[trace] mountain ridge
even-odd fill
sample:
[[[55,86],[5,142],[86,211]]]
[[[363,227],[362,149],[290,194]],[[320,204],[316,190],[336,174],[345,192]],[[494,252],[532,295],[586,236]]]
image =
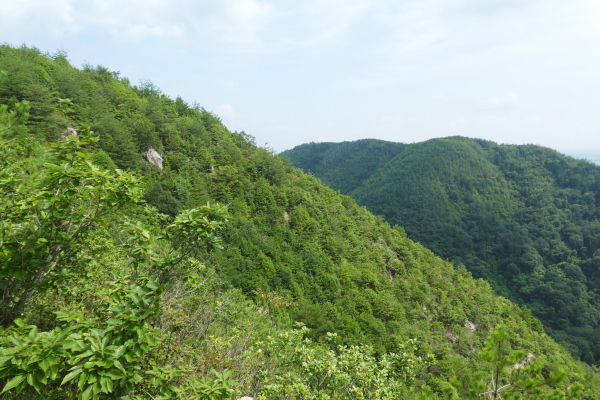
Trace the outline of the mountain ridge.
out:
[[[598,359],[596,336],[585,329],[598,326],[597,311],[595,304],[596,279],[593,265],[597,262],[598,243],[597,238],[600,192],[600,166],[562,155],[553,150],[533,145],[498,145],[489,141],[456,137],[449,137],[409,145],[381,168],[375,170],[348,194],[375,213],[383,216],[391,223],[403,226],[411,238],[422,243],[444,257],[466,265],[475,276],[490,280],[497,292],[532,308],[554,335],[581,357],[591,362]],[[344,174],[330,175],[329,181],[333,188],[346,178]],[[294,152],[283,152],[294,162]],[[311,170],[312,165],[302,165],[299,160],[296,165]],[[577,294],[569,288],[579,288]]]

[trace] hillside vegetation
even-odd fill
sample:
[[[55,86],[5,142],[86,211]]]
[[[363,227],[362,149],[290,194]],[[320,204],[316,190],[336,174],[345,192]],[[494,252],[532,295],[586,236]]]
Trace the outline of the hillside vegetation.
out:
[[[492,142],[458,137],[452,137],[408,145],[389,144],[389,153],[401,148],[397,155],[384,164],[366,171],[370,164],[347,162],[341,170],[335,160],[346,160],[345,151],[354,144],[311,144],[300,146],[285,153],[297,167],[301,167],[324,179],[331,187],[351,196],[374,213],[383,216],[389,223],[403,226],[411,239],[421,243],[443,257],[465,265],[475,276],[489,281],[498,293],[530,308],[554,338],[569,348],[574,355],[589,363],[598,363],[600,359],[600,305],[598,296],[600,289],[600,166],[562,155],[550,149],[532,145],[520,146],[496,144]],[[364,145],[353,149],[351,159],[380,158]],[[353,182],[354,189],[346,191],[346,179]],[[385,143],[376,141],[378,148],[386,148]],[[354,179],[357,175],[360,170],[360,183]],[[320,151],[327,145],[328,153]]]
[[[543,327],[528,310],[494,294],[490,285],[407,238],[403,229],[389,224],[267,150],[256,147],[250,135],[228,131],[214,114],[163,94],[149,82],[136,86],[102,66],[74,69],[63,54],[43,55],[35,49],[0,46],[0,285],[2,296],[0,331],[0,399],[233,399],[247,394],[259,399],[460,399],[473,398],[600,399],[597,370],[575,360],[543,332]],[[151,147],[165,159],[162,166],[148,162],[144,156]]]

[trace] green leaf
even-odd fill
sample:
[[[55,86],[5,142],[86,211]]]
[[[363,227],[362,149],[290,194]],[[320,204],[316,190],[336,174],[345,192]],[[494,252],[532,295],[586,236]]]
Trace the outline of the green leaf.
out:
[[[113,380],[118,380],[123,378],[123,374],[120,373],[120,372],[112,370],[107,370],[109,371],[103,372],[104,376],[106,376]]]
[[[56,379],[57,375],[58,375],[59,369],[58,365],[52,365],[51,368],[51,378],[52,380]]]
[[[27,383],[31,386],[34,386],[34,377],[32,373],[28,373],[26,379],[27,379]]]
[[[126,346],[120,346],[115,350],[114,355],[114,357],[117,358],[121,357],[124,353],[126,349]]]
[[[0,368],[8,361],[12,359],[14,357],[12,356],[2,356],[4,357],[0,357]]]
[[[88,374],[87,372],[83,372],[79,377],[78,382],[78,386],[80,389],[81,390],[86,382],[87,382]]]
[[[23,347],[23,342],[16,337],[12,336],[8,339],[17,347]]]
[[[46,358],[45,361],[47,360],[49,364],[49,365],[53,366],[59,364],[60,360],[60,358],[56,356],[50,356]]]
[[[18,318],[14,320],[14,324],[19,327],[21,328],[25,326],[26,325],[24,320],[20,318]]]
[[[35,372],[36,380],[42,385],[44,385],[48,383],[47,375],[42,371],[39,370]]]
[[[158,290],[159,286],[159,284],[157,282],[153,281],[148,281],[146,284],[147,287],[154,290]]]
[[[100,378],[100,384],[104,393],[112,393],[113,389],[113,383],[112,379],[103,376],[103,377]]]
[[[96,353],[93,352],[95,351],[89,350],[88,350],[83,353],[77,356],[77,360],[81,360],[82,359],[90,356]]]
[[[62,385],[73,379],[83,372],[83,368],[79,368],[72,371],[66,375],[60,385]]]
[[[31,340],[35,340],[37,336],[37,328],[35,325],[31,330],[29,334],[29,337]]]
[[[19,385],[26,379],[26,375],[19,375],[14,377],[6,384],[1,393],[3,393]]]
[[[94,385],[90,385],[81,395],[81,400],[89,400],[91,397],[93,393],[92,392]]]

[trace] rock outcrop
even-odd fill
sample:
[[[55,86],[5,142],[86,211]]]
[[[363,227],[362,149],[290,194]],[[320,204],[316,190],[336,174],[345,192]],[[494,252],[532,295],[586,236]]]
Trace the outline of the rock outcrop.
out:
[[[144,154],[145,159],[149,162],[156,165],[162,170],[163,168],[163,159],[161,155],[154,149],[151,146]]]
[[[70,136],[78,137],[78,133],[77,130],[71,127],[67,127],[62,133],[61,135],[61,139],[65,139]]]

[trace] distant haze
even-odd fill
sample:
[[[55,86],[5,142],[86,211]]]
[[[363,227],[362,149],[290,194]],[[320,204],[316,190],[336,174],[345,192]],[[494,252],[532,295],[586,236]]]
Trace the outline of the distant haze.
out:
[[[593,150],[577,150],[565,151],[564,154],[580,159],[585,159],[600,165],[600,149],[597,149]]]
[[[0,38],[15,47],[23,43],[51,53],[64,49],[75,66],[100,64],[131,79],[133,85],[148,78],[171,97],[180,96],[218,114],[229,128],[253,135],[259,145],[279,151],[312,141],[339,141],[372,138],[408,143],[455,135],[480,138],[508,144],[538,144],[573,155],[572,149],[596,149],[584,157],[597,160],[600,146],[600,0],[309,0],[300,2],[288,0],[89,0],[0,1]]]

